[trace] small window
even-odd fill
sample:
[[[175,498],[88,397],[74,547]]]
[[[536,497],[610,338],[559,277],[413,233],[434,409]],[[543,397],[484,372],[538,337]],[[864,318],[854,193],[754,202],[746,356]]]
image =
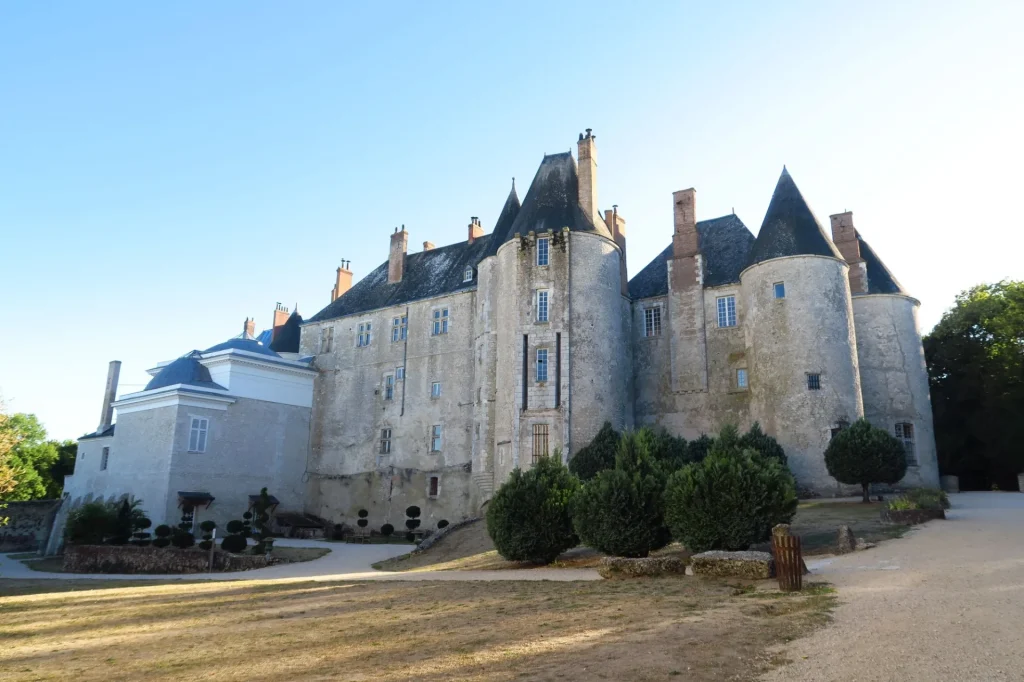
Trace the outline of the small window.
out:
[[[357,343],[357,347],[366,347],[370,345],[372,333],[372,322],[365,322],[358,325]]]
[[[439,398],[441,395],[441,382],[433,382],[431,386],[431,398]]]
[[[546,237],[537,238],[537,266],[545,266],[549,265],[549,253],[550,239]]]
[[[208,419],[204,418],[194,417],[191,420],[190,437],[188,451],[195,453],[204,453],[206,450],[208,434]]]
[[[644,329],[645,337],[661,336],[661,307],[657,306],[644,309]]]
[[[774,297],[777,299],[781,299],[785,298],[785,286],[784,282],[777,282],[773,284],[774,290]]]
[[[838,435],[844,429],[848,428],[849,423],[845,421],[838,421],[835,426],[830,429],[830,440]]]
[[[109,447],[103,447],[102,450],[100,468],[101,471],[105,471],[108,467],[109,453]]]
[[[726,296],[717,298],[718,327],[722,328],[727,327],[733,327],[737,325],[735,296]]]
[[[541,457],[547,457],[549,450],[549,428],[548,424],[533,424],[533,431],[532,454],[532,461],[535,465],[539,461]]]
[[[738,388],[743,389],[748,388],[748,383],[747,370],[742,368],[736,370],[736,384]]]
[[[385,455],[390,454],[391,450],[391,443],[392,429],[381,429],[380,448],[379,450],[380,454]],[[382,463],[382,458],[378,457],[377,463],[379,467]]]
[[[402,316],[393,318],[393,323],[391,337],[392,342],[404,341],[407,337],[407,316]]]
[[[435,453],[441,451],[442,447],[442,425],[433,425],[431,428],[430,451]]]
[[[548,290],[537,290],[537,301],[536,316],[537,322],[549,322],[549,294]]]
[[[444,308],[433,311],[433,324],[432,335],[439,335],[448,333],[449,313],[448,308]]]
[[[428,496],[432,498],[436,498],[439,493],[439,477],[435,476],[430,476],[429,481]]]
[[[911,466],[918,466],[916,455],[914,433],[914,428],[912,423],[895,423],[895,436],[902,442],[906,456],[907,464]]]
[[[464,282],[469,282],[473,280],[473,268],[470,266],[465,269],[464,274]]]
[[[405,371],[404,366],[396,367],[396,380],[405,380]]]
[[[394,376],[390,374],[385,376],[385,390],[384,399],[389,401],[393,400],[394,394],[394,388],[395,380]]]
[[[548,350],[543,348],[536,351],[536,382],[546,382],[548,379]]]
[[[331,352],[333,347],[333,326],[322,327],[320,331],[321,334],[320,339],[320,353],[323,354]]]
[[[809,373],[806,375],[807,379],[807,386],[808,390],[821,390],[821,378],[819,373]]]

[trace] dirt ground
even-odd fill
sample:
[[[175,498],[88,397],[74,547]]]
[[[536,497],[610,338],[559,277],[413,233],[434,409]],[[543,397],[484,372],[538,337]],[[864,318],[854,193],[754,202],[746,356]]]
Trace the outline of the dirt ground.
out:
[[[791,533],[801,536],[804,553],[808,555],[825,555],[833,552],[839,525],[850,525],[856,537],[862,537],[869,542],[876,542],[897,537],[906,531],[907,527],[882,524],[880,514],[883,503],[868,503],[821,500],[802,502],[791,526]],[[499,556],[486,530],[486,522],[481,520],[453,532],[424,552],[400,556],[374,565],[377,569],[391,571],[468,570],[532,569],[534,565],[506,561]],[[603,554],[589,548],[579,547],[562,554],[552,567],[584,568],[596,566]],[[678,543],[654,553],[685,556],[687,552]],[[769,549],[766,544],[753,549]]]
[[[768,648],[794,639],[826,621],[835,600],[826,587],[816,587],[796,595],[781,595],[768,584],[756,586],[681,578],[565,583],[548,582],[294,583],[179,583],[145,586],[77,581],[1,581],[0,592],[0,680],[257,680],[307,679],[370,680],[458,680],[565,679],[664,680],[684,675],[687,680],[747,680],[786,661]]]

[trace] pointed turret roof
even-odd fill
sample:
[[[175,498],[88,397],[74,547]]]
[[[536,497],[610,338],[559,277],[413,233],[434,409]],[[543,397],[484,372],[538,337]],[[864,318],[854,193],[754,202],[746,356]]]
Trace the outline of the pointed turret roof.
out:
[[[510,192],[496,222],[489,241],[487,249],[483,257],[496,254],[497,247],[509,239],[513,234],[510,230],[521,209],[521,204],[516,190],[514,177]]]
[[[863,238],[858,233],[857,238],[859,243],[861,256],[865,262],[869,294],[896,294],[909,295],[885,264]]]
[[[841,259],[841,255],[826,234],[804,199],[789,173],[784,166],[759,232],[750,252],[749,265],[775,258],[799,255],[814,255],[829,256]]]

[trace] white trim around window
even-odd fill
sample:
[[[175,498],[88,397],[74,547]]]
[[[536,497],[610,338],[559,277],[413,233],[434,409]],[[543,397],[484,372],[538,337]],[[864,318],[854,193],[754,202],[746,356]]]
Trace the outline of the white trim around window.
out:
[[[208,442],[209,419],[205,417],[191,416],[188,448],[188,452],[193,453],[205,453],[207,448]]]

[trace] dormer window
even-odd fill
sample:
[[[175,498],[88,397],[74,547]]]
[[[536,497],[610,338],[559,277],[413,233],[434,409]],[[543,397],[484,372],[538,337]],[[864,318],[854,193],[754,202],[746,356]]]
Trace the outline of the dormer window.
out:
[[[464,272],[464,282],[471,282],[473,279],[473,269],[471,266],[467,266]]]

